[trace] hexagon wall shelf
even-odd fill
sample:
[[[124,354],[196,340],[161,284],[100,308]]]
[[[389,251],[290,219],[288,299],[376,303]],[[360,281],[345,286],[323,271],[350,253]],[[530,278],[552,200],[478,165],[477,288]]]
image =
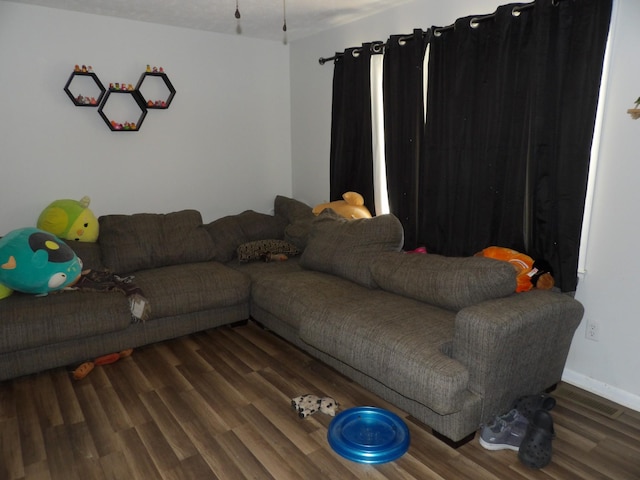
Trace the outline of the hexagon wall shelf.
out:
[[[148,109],[167,109],[176,93],[176,91],[166,74],[159,72],[147,72],[142,73],[135,90],[139,90],[143,98]],[[144,91],[150,91],[149,98],[145,96]],[[147,88],[142,90],[146,82]]]
[[[110,88],[107,92],[98,110],[98,112],[109,128],[113,131],[123,132],[134,131],[139,131],[140,128],[147,114],[147,109],[144,100],[138,90],[125,90],[113,88]],[[108,112],[105,112],[111,94],[116,95],[128,95],[133,103],[134,107],[140,110],[138,118],[134,121],[130,118],[124,121],[120,117],[117,121],[113,118],[109,118]]]
[[[64,88],[64,90],[75,105],[83,107],[98,107],[105,93],[105,88],[95,73],[87,71],[74,71],[70,76]]]

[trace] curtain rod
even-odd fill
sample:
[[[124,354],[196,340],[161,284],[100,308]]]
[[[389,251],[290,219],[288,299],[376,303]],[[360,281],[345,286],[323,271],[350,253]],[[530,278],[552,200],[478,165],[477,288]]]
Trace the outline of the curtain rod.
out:
[[[496,13],[473,17],[470,21],[471,28],[477,28],[481,22],[495,18]],[[535,1],[531,3],[513,7],[512,12],[512,16],[517,17],[524,11],[531,9],[535,5]],[[327,62],[333,61],[345,55],[344,52],[336,52],[336,54],[330,57],[320,57],[318,61],[320,65],[324,65]],[[439,36],[444,32],[455,29],[455,23],[444,27],[439,27],[433,28],[433,32],[434,36]],[[386,44],[382,42],[374,42],[371,47],[373,53],[382,53]],[[414,38],[413,36],[405,36],[398,39],[399,42],[405,42]],[[561,0],[552,0],[552,6],[558,6]],[[356,48],[354,52],[362,51],[362,48]],[[425,35],[429,32],[427,31],[422,34]],[[377,51],[374,49],[376,48],[380,49]]]

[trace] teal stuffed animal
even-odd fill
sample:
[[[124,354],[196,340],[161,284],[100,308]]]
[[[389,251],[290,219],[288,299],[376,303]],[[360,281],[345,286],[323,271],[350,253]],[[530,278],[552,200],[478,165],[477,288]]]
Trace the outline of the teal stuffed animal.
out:
[[[12,290],[30,294],[43,295],[62,289],[74,283],[79,279],[82,269],[82,262],[68,245],[52,234],[36,228],[29,227],[12,231],[0,239],[0,284],[4,286],[2,290],[4,296],[8,296],[7,291]]]

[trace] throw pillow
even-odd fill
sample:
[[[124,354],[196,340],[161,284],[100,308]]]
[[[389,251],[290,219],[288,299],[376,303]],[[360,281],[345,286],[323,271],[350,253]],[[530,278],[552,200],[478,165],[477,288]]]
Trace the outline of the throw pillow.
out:
[[[338,215],[330,209],[326,209],[314,220],[306,248],[300,259],[300,265],[306,268],[337,275],[373,289],[376,285],[371,274],[369,266],[373,259],[382,252],[400,251],[403,245],[404,237],[403,227],[398,219],[390,214],[368,218],[349,220]]]
[[[144,213],[129,215],[107,215],[99,218],[100,230],[99,242],[101,249],[103,265],[114,273],[130,273],[140,270],[185,263],[207,261],[213,258],[214,246],[210,237],[202,227],[201,214],[195,210],[184,210],[167,214],[154,214]]]
[[[270,253],[273,254],[284,254],[288,256],[294,256],[300,253],[296,246],[291,243],[284,240],[274,239],[268,239],[266,240],[259,240],[242,244],[238,247],[237,252],[238,260],[241,262],[248,262],[254,260],[260,260],[262,256]]]

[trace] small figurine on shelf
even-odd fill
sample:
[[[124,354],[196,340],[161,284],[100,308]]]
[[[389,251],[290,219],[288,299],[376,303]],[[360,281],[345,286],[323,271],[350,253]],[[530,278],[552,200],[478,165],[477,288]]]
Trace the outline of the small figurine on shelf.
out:
[[[90,64],[87,68],[87,70],[89,73],[93,73],[93,68]]]
[[[154,72],[152,73],[158,73],[158,68],[155,66],[154,66],[152,71]]]
[[[134,90],[134,88],[132,84],[130,82],[128,85],[128,90]]]
[[[80,71],[80,66],[76,64],[74,67],[74,72],[80,72],[81,70]]]
[[[164,71],[163,67],[160,67],[159,69],[160,73],[164,73]]]
[[[88,102],[92,105],[97,105],[97,103],[98,103],[96,98],[95,97],[91,97],[90,101]]]
[[[123,127],[122,124],[119,123],[114,120],[111,120],[111,126],[116,130],[122,130]]]
[[[121,88],[123,91],[127,91],[127,88],[128,90],[127,84],[123,83]]]
[[[146,72],[151,72],[151,68],[149,64],[147,64],[146,68]]]
[[[87,72],[87,68],[86,65],[82,65],[82,72],[86,73]]]

